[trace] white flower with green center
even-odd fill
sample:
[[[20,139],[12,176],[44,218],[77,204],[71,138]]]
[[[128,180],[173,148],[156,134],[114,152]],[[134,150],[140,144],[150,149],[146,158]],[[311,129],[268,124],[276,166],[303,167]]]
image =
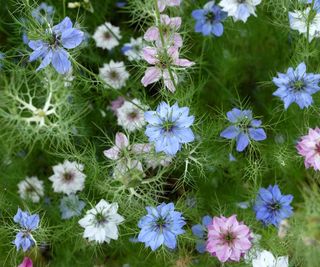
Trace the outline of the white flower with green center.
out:
[[[95,241],[100,244],[105,242],[110,243],[111,239],[116,240],[118,239],[118,225],[124,221],[123,217],[117,213],[118,209],[118,203],[109,203],[103,199],[93,208],[87,211],[85,217],[78,221],[81,227],[85,228],[83,235],[83,237],[88,239],[90,241]]]

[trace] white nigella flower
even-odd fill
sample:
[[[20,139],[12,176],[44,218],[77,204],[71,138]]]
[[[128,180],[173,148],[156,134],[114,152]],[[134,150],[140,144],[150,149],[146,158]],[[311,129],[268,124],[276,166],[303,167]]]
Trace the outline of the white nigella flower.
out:
[[[240,20],[244,22],[246,22],[248,18],[252,15],[256,16],[255,9],[256,11],[256,6],[260,4],[262,0],[222,0],[219,4],[222,8],[223,11],[227,12],[229,16],[233,17],[234,21],[236,21]]]
[[[122,53],[127,56],[130,61],[132,61],[137,60],[137,61],[142,59],[143,37],[140,37],[136,39],[132,38],[130,39],[130,43],[126,43],[122,48]]]
[[[144,110],[141,109],[146,107],[142,105],[138,99],[134,99],[130,102],[126,100],[121,107],[117,109],[117,116],[118,120],[117,121],[119,126],[121,126],[126,130],[130,132],[132,132],[138,129],[141,129],[145,124],[144,114]]]
[[[102,199],[94,208],[87,211],[85,217],[78,221],[81,227],[85,228],[83,235],[84,238],[88,238],[89,241],[95,241],[99,243],[107,242],[108,244],[112,239],[117,240],[118,238],[118,227],[117,227],[120,223],[124,221],[123,217],[117,213],[118,209],[118,203],[113,203],[109,204],[108,202]]]
[[[105,22],[104,24],[99,26],[96,30],[93,36],[93,37],[96,42],[96,46],[101,48],[110,50],[119,45],[119,41],[121,38],[120,30],[119,27],[114,26],[110,23],[109,22]]]
[[[44,196],[44,192],[43,181],[39,180],[37,177],[33,176],[31,177],[26,177],[26,179],[22,181],[18,184],[18,192],[21,198],[26,200],[27,199],[31,200],[33,203],[37,203],[41,200],[39,199]]]
[[[106,84],[115,89],[120,89],[124,86],[126,82],[129,77],[129,73],[126,70],[125,66],[123,62],[114,62],[112,59],[108,64],[104,64],[102,68],[99,69],[99,74],[101,78]]]
[[[309,7],[302,11],[298,10],[296,10],[293,12],[289,12],[289,16],[290,28],[294,30],[296,30],[301,34],[305,35],[307,38],[308,26],[308,19],[311,8]],[[309,42],[310,42],[315,38],[316,38],[320,37],[320,13],[315,13],[310,23],[309,24]]]
[[[271,252],[264,250],[257,253],[257,257],[252,260],[252,266],[255,267],[288,267],[288,256],[284,256],[276,258],[274,256]]]
[[[60,193],[64,193],[68,195],[83,190],[86,176],[83,172],[84,166],[76,162],[71,162],[67,160],[60,164],[53,166],[53,170],[54,174],[48,178],[53,182],[53,186],[54,192]]]

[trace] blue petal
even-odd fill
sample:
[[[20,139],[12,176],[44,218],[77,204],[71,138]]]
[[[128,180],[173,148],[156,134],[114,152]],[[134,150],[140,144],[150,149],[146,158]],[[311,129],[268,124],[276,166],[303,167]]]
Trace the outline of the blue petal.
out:
[[[200,253],[205,253],[206,251],[206,242],[204,241],[197,241],[196,246],[196,250]]]
[[[203,238],[204,236],[204,230],[202,225],[198,224],[193,226],[192,227],[192,233],[196,236],[200,238]]]
[[[211,30],[213,34],[219,37],[222,36],[223,32],[223,27],[222,23],[217,23],[212,26],[212,30]]]
[[[164,243],[168,248],[173,249],[176,247],[176,238],[175,233],[174,235],[171,231],[167,230],[165,230],[163,231],[164,239]]]
[[[65,19],[58,24],[56,25],[52,28],[53,32],[59,35],[60,34],[62,34],[62,32],[71,28],[72,28],[72,22],[69,17],[66,17]]]
[[[212,217],[208,215],[207,215],[203,217],[202,220],[202,224],[207,227],[209,225],[212,223]]]
[[[240,132],[239,128],[238,128],[235,126],[230,126],[225,129],[225,130],[221,132],[220,136],[225,138],[228,139],[233,139],[238,136]]]
[[[255,129],[257,128],[249,128],[249,134],[252,139],[256,141],[261,141],[266,139],[266,135],[265,131],[261,128]]]
[[[52,58],[52,64],[55,69],[61,74],[65,74],[69,72],[71,68],[71,63],[68,58],[69,55],[68,54],[64,49],[58,49],[54,51]]]
[[[52,50],[49,50],[47,54],[46,54],[38,68],[36,70],[38,71],[44,68],[50,64],[52,60],[52,56],[53,56]]]
[[[248,135],[244,133],[240,133],[237,137],[237,142],[236,140],[237,144],[236,149],[238,152],[242,152],[248,145],[249,143],[249,139]]]
[[[239,120],[238,119],[242,116],[242,111],[236,108],[233,108],[231,111],[227,112],[227,117],[230,122],[235,123]]]
[[[204,19],[204,10],[202,9],[198,9],[193,11],[192,12],[192,17],[197,20]]]
[[[72,28],[67,30],[66,30],[62,33],[61,40],[62,44],[65,48],[70,49],[77,47],[83,40],[84,34],[83,32],[77,29]]]

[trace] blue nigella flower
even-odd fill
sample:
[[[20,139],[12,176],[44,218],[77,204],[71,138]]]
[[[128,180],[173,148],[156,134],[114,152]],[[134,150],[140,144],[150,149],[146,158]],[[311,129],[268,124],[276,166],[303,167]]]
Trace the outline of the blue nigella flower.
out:
[[[52,19],[54,11],[55,11],[53,6],[47,5],[49,4],[42,2],[38,7],[33,10],[31,14],[33,18],[37,20],[38,22],[42,24],[50,22],[48,23],[50,23]]]
[[[181,148],[182,144],[188,143],[194,141],[194,135],[190,127],[194,121],[194,116],[189,116],[189,108],[185,107],[179,108],[178,104],[176,103],[172,106],[162,101],[158,106],[156,111],[148,111],[144,113],[145,119],[150,125],[147,125],[145,133],[148,137],[150,142],[154,142],[156,152],[160,152],[162,151],[168,155],[175,155]]]
[[[250,139],[257,141],[261,141],[266,139],[266,134],[264,130],[260,127],[262,123],[260,120],[253,119],[252,112],[251,110],[240,110],[234,107],[231,111],[227,112],[227,116],[228,120],[233,124],[228,127],[222,132],[221,132],[220,136],[229,139],[235,139],[237,144],[235,149],[239,152],[241,152],[249,145]]]
[[[163,203],[155,207],[146,207],[148,214],[140,219],[138,226],[141,230],[138,237],[138,241],[145,243],[146,247],[150,247],[153,251],[160,247],[162,244],[166,246],[171,249],[175,248],[177,243],[176,238],[179,235],[185,232],[182,228],[186,223],[181,213],[174,210],[174,204],[172,203],[167,204]]]
[[[30,41],[28,44],[30,48],[34,50],[30,57],[30,61],[33,61],[39,58],[43,59],[41,63],[37,70],[37,71],[46,67],[51,63],[56,70],[61,74],[65,74],[69,72],[71,68],[71,63],[68,58],[69,58],[69,53],[64,49],[72,49],[78,46],[82,42],[85,34],[81,31],[72,27],[72,23],[70,18],[66,17],[63,21],[56,25],[51,29],[49,29],[50,34],[49,39],[44,41],[42,40]]]
[[[274,77],[273,80],[274,84],[279,88],[272,94],[281,98],[284,103],[285,110],[294,102],[298,104],[301,110],[302,109],[309,106],[313,103],[312,95],[320,90],[319,84],[320,80],[320,74],[306,73],[306,66],[304,62],[301,62],[295,70],[290,67],[285,74],[283,73],[278,73],[278,77]]]
[[[72,195],[65,196],[61,199],[60,203],[60,207],[61,215],[62,219],[67,219],[71,218],[75,216],[79,216],[81,213],[81,212],[85,205],[85,202],[80,200],[79,200],[78,196],[71,194]]]
[[[21,247],[24,252],[25,252],[35,244],[34,238],[33,237],[31,233],[31,231],[36,230],[38,227],[40,219],[38,214],[31,215],[27,212],[23,211],[19,208],[16,215],[14,216],[13,220],[20,225],[21,229],[20,230],[17,234],[15,239],[13,243],[14,243],[18,251]]]
[[[216,5],[214,1],[210,1],[202,8],[204,9],[198,9],[193,11],[192,14],[193,18],[196,20],[195,31],[195,32],[199,32],[203,34],[205,36],[210,35],[214,35],[218,37],[222,35],[223,33],[223,24],[220,22],[227,17],[227,13],[223,11],[222,11],[220,7]]]
[[[279,185],[270,186],[266,189],[264,188],[260,188],[254,207],[254,211],[256,212],[256,219],[263,222],[266,226],[271,224],[278,227],[281,221],[291,216],[293,212],[290,204],[293,199],[293,195],[282,195],[278,186]]]
[[[198,239],[196,245],[196,250],[200,253],[204,253],[206,250],[206,243],[207,233],[208,231],[207,226],[211,224],[212,222],[212,217],[207,215],[202,218],[202,224],[199,224],[192,226],[192,232]]]

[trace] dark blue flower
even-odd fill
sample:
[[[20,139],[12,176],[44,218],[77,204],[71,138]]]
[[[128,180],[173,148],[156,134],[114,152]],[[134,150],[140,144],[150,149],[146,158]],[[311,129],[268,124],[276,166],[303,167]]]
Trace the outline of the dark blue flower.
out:
[[[21,247],[24,252],[25,252],[35,244],[35,242],[31,233],[32,231],[37,229],[39,224],[40,219],[38,214],[31,215],[27,212],[23,211],[19,208],[17,213],[14,217],[13,220],[20,225],[21,228],[19,232],[18,232],[14,241],[14,243],[18,251]]]
[[[72,195],[65,196],[61,199],[60,203],[60,207],[61,215],[62,219],[67,219],[71,218],[75,216],[79,216],[81,213],[81,212],[85,205],[85,202],[80,200],[79,200],[78,196],[71,194]]]
[[[193,17],[196,21],[195,30],[196,32],[200,32],[205,36],[210,35],[221,36],[223,33],[223,24],[220,22],[227,17],[227,13],[222,11],[220,7],[216,5],[214,1],[210,1],[205,5],[203,9],[198,9],[193,11],[192,14]]]
[[[212,223],[212,217],[207,215],[202,218],[202,224],[199,224],[192,226],[192,232],[198,239],[196,242],[196,250],[200,253],[204,253],[206,250],[206,240],[208,230],[207,227],[209,225]]]
[[[194,116],[189,116],[189,108],[185,107],[179,108],[178,104],[176,103],[172,106],[162,101],[158,106],[156,111],[147,111],[144,115],[146,120],[149,124],[146,129],[145,134],[149,137],[149,141],[154,143],[156,152],[160,152],[162,151],[168,155],[174,155],[181,149],[181,145],[187,143],[194,141],[194,135],[190,127],[194,121]]]
[[[272,94],[281,98],[284,103],[285,110],[286,109],[294,102],[299,105],[300,109],[310,106],[313,102],[312,94],[317,93],[320,89],[319,85],[320,79],[320,74],[306,73],[306,66],[304,62],[301,62],[295,70],[290,67],[285,74],[283,73],[278,73],[278,77],[274,77],[273,80],[274,84],[279,88]]]
[[[255,141],[261,141],[266,139],[266,134],[264,130],[260,127],[262,122],[259,120],[253,119],[252,112],[251,110],[240,110],[234,107],[231,111],[227,112],[227,116],[228,120],[233,124],[228,127],[222,132],[221,132],[220,136],[229,139],[235,139],[237,144],[236,149],[238,152],[242,152],[249,144],[251,139]]]
[[[254,211],[256,212],[256,219],[263,222],[266,226],[271,224],[278,227],[281,221],[291,216],[293,212],[292,210],[291,203],[293,199],[293,195],[282,195],[278,186],[279,185],[270,186],[266,189],[264,188],[260,188],[254,207]]]
[[[37,70],[43,69],[51,63],[56,70],[61,74],[65,74],[69,72],[71,68],[71,63],[69,60],[69,53],[64,49],[72,49],[78,46],[82,42],[85,34],[81,31],[72,27],[72,23],[70,18],[66,17],[62,22],[54,26],[53,28],[49,30],[50,32],[49,40],[43,41],[44,40],[29,41],[28,46],[34,50],[30,57],[30,61],[33,61],[41,57],[42,62]]]
[[[163,203],[155,207],[146,207],[148,214],[140,219],[138,226],[141,230],[138,237],[138,241],[145,243],[146,247],[150,247],[153,251],[160,247],[162,244],[166,246],[171,249],[175,249],[177,241],[175,237],[186,232],[181,228],[186,224],[183,217],[181,213],[174,210],[174,204],[172,203],[167,204]]]
[[[38,7],[33,10],[31,14],[33,18],[35,18],[38,22],[42,24],[45,23],[49,23],[51,22],[54,11],[54,7],[49,5],[48,4],[43,2]]]

